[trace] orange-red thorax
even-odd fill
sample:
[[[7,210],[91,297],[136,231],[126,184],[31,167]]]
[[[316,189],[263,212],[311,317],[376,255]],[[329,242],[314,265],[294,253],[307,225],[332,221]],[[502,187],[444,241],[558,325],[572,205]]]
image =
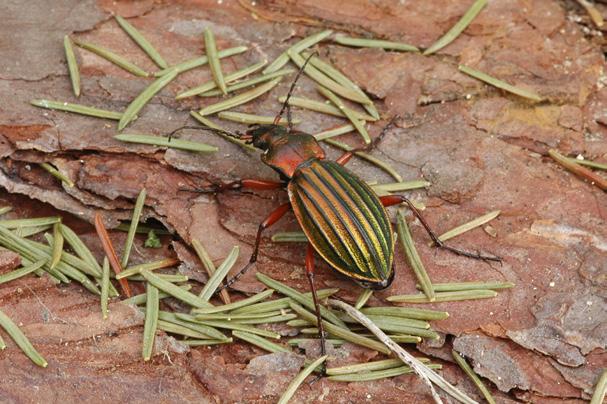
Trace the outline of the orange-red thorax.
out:
[[[313,136],[300,132],[287,132],[285,128],[275,125],[269,125],[264,128],[258,128],[259,132],[254,133],[254,145],[259,148],[266,150],[261,158],[263,162],[271,167],[284,177],[288,178],[292,178],[297,168],[303,163],[311,159],[324,159],[325,155],[324,151]],[[262,132],[261,129],[267,129]]]

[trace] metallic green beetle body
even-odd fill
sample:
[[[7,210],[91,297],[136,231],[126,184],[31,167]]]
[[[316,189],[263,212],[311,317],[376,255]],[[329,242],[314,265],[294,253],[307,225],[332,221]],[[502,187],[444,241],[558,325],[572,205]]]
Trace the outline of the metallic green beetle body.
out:
[[[262,161],[277,171],[284,178],[289,180],[288,187],[289,198],[297,219],[312,246],[334,269],[358,281],[362,286],[377,289],[387,288],[393,279],[394,235],[385,209],[378,197],[367,184],[347,169],[335,162],[324,159],[324,152],[313,136],[299,132],[287,132],[284,128],[274,125],[264,125],[248,132],[254,145],[265,151],[262,157]]]

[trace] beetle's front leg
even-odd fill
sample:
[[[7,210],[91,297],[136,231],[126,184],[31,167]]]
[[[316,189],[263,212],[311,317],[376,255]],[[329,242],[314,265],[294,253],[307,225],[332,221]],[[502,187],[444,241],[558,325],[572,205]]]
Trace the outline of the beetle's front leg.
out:
[[[248,263],[234,276],[228,280],[227,280],[225,284],[218,289],[220,290],[230,286],[236,281],[256,262],[263,231],[274,224],[288,212],[291,208],[290,201],[281,205],[272,212],[268,216],[259,226],[253,251]]]
[[[380,197],[380,201],[386,207],[402,203],[406,203],[408,206],[419,220],[434,243],[437,247],[445,249],[459,255],[471,258],[489,261],[501,262],[502,261],[500,257],[490,255],[486,255],[476,252],[471,252],[455,248],[445,244],[444,242],[440,240],[432,230],[419,211],[408,198],[401,195],[388,195]]]

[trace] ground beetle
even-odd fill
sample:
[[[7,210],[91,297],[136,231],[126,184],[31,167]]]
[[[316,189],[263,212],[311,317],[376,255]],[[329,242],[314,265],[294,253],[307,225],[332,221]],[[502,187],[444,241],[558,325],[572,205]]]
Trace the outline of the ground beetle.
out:
[[[220,185],[210,190],[196,190],[200,192],[216,192],[231,189],[248,188],[262,190],[286,188],[288,192],[289,202],[279,206],[259,225],[253,252],[247,265],[223,286],[230,286],[256,262],[262,233],[292,209],[301,227],[309,240],[305,262],[306,270],[315,306],[321,343],[321,353],[325,354],[324,337],[314,281],[314,251],[336,270],[357,282],[365,288],[384,289],[390,285],[394,277],[394,257],[395,237],[385,207],[402,203],[406,203],[420,221],[436,245],[460,255],[486,260],[499,261],[496,257],[467,252],[443,244],[432,231],[417,209],[406,197],[399,195],[378,196],[367,183],[344,167],[357,150],[370,150],[378,143],[393,125],[397,118],[393,119],[370,145],[347,152],[335,161],[325,160],[324,150],[312,135],[293,130],[290,115],[289,100],[296,83],[304,68],[305,63],[295,77],[281,110],[272,125],[252,125],[246,133],[220,132],[244,141],[263,151],[261,161],[277,171],[282,181],[276,181],[245,179]],[[288,118],[288,127],[277,125],[286,109]],[[212,131],[219,131],[212,128],[203,128]]]

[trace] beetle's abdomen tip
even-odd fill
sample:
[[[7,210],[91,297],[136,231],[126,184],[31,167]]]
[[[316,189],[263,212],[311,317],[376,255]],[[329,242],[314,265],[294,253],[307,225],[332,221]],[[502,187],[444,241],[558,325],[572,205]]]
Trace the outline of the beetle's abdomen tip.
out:
[[[365,281],[359,281],[359,284],[364,288],[375,290],[378,290],[376,291],[387,289],[392,283],[394,279],[394,271],[391,271],[387,279],[375,282]]]

